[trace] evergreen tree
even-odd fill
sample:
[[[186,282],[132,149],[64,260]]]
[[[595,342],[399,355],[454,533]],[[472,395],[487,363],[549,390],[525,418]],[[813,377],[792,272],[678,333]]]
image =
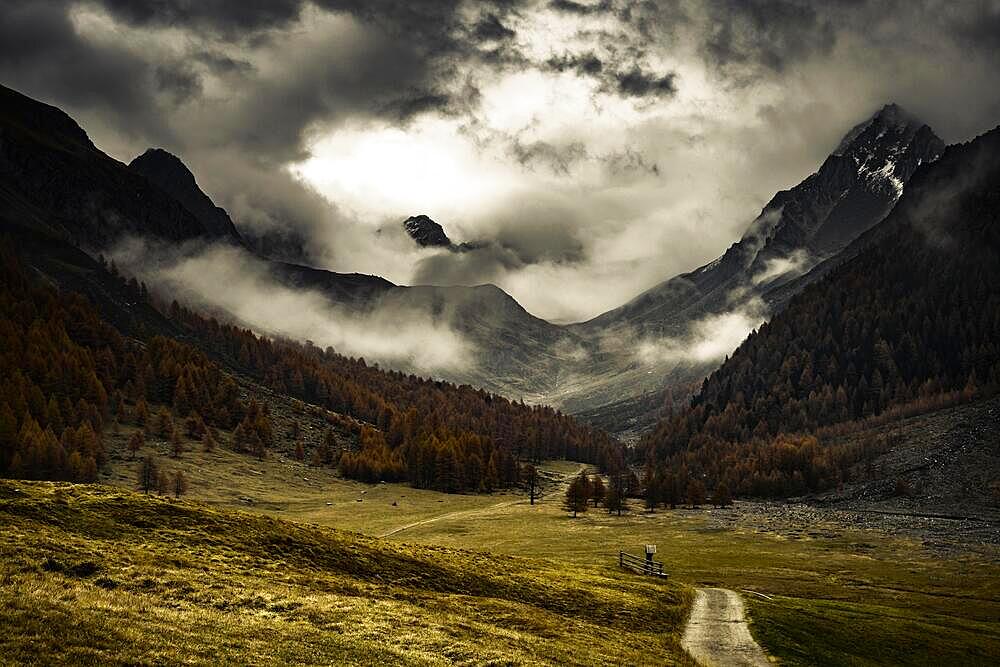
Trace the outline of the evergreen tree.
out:
[[[606,489],[603,481],[600,475],[595,474],[590,478],[591,496],[595,509],[599,503],[604,501],[606,494]]]
[[[714,490],[712,500],[713,504],[717,507],[729,507],[732,503],[732,497],[727,484],[724,481],[717,484]]]
[[[182,471],[179,470],[174,473],[172,480],[172,488],[176,498],[180,498],[180,496],[186,493],[188,489],[188,482],[186,477]]]
[[[138,475],[138,488],[147,494],[157,489],[160,473],[158,462],[155,457],[150,455],[144,458],[140,465]]]
[[[573,518],[576,518],[579,512],[586,512],[588,507],[587,490],[583,487],[579,478],[574,478],[569,484],[566,491],[563,504],[563,509],[568,512],[572,513]]]
[[[534,505],[535,502],[538,484],[538,472],[534,465],[529,463],[524,469],[524,473],[525,483],[529,492],[530,505]]]
[[[145,442],[144,433],[142,429],[138,429],[130,436],[127,444],[127,448],[130,453],[131,458],[134,459],[137,452],[144,446]]]

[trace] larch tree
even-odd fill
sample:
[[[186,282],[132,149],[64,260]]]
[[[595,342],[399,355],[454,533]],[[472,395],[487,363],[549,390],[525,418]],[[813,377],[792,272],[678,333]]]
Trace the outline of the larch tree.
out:
[[[699,479],[692,479],[688,485],[687,490],[687,498],[688,504],[695,509],[705,502],[706,491],[704,483]]]
[[[138,429],[130,436],[127,444],[127,448],[130,453],[132,459],[134,460],[136,453],[142,448],[145,443],[144,431],[142,429]]]
[[[578,513],[587,511],[588,506],[586,489],[582,487],[581,483],[579,478],[574,478],[568,486],[565,495],[563,505],[564,510],[572,513],[573,518],[577,517]]]
[[[148,456],[143,459],[140,465],[138,473],[138,488],[147,494],[157,489],[160,472],[158,462],[154,456]]]
[[[627,482],[626,475],[624,470],[619,469],[610,473],[605,498],[605,506],[609,513],[616,513],[620,517],[622,512],[627,509],[627,502],[626,498]]]
[[[182,471],[179,470],[174,473],[172,480],[172,488],[176,498],[180,498],[180,496],[186,493],[188,489],[188,480]]]
[[[169,437],[171,448],[171,454],[173,458],[179,458],[184,451],[183,442],[177,428],[172,427],[170,431]]]
[[[537,496],[538,484],[538,472],[534,465],[529,463],[524,470],[525,483],[529,492],[529,501],[531,505],[534,505]]]
[[[599,503],[604,501],[606,493],[606,489],[603,480],[599,474],[594,474],[590,480],[591,496],[595,509]]]
[[[166,495],[169,493],[171,485],[171,481],[168,473],[164,470],[159,470],[157,475],[156,484],[156,490],[159,495]]]
[[[169,438],[173,429],[173,419],[168,409],[164,405],[158,412],[156,422],[157,431],[160,436],[165,438]]]
[[[717,507],[726,507],[732,504],[732,497],[728,485],[723,481],[718,483],[715,487],[712,498],[713,504]]]

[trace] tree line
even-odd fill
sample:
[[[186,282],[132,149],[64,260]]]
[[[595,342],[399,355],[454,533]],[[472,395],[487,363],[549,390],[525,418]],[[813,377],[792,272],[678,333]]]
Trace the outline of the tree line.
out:
[[[369,365],[363,358],[350,358],[312,344],[266,338],[248,330],[204,317],[174,302],[169,309],[170,317],[222,358],[230,359],[241,370],[273,390],[357,419],[359,448],[334,454],[333,461],[345,476],[364,481],[406,481],[417,487],[453,492],[475,492],[515,486],[521,477],[520,464],[548,459],[570,459],[591,463],[604,470],[625,460],[622,446],[603,431],[582,424],[549,406],[532,406],[466,385],[457,385]]]
[[[17,477],[93,481],[107,458],[101,437],[108,422],[131,420],[148,431],[156,430],[150,406],[169,406],[191,438],[213,437],[213,429],[231,430],[234,449],[262,457],[277,444],[264,403],[239,400],[239,388],[224,366],[232,367],[275,391],[327,409],[336,428],[352,433],[359,446],[343,452],[329,438],[312,453],[312,462],[337,466],[344,475],[364,481],[406,481],[415,486],[453,492],[478,492],[513,486],[521,481],[521,462],[563,457],[586,461],[604,468],[624,460],[621,446],[602,431],[583,425],[550,407],[525,405],[482,390],[391,371],[311,345],[272,339],[198,314],[173,302],[164,313],[199,346],[153,333],[139,340],[126,338],[104,320],[82,295],[52,287],[29,272],[9,242],[0,243],[0,307],[0,474]],[[123,277],[109,265],[105,275],[138,302],[153,300],[145,284]],[[160,434],[170,443],[179,442],[179,430]]]

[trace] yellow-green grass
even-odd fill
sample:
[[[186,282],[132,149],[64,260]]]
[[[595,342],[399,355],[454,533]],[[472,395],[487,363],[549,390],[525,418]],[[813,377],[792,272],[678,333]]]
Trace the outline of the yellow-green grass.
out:
[[[210,452],[205,452],[200,442],[185,442],[185,452],[178,458],[171,458],[169,445],[161,438],[148,437],[146,445],[133,457],[124,447],[134,428],[122,427],[118,433],[105,435],[112,462],[100,475],[99,482],[131,489],[136,489],[138,471],[142,457],[156,455],[161,467],[170,472],[181,470],[189,480],[188,497],[220,508],[247,509],[279,517],[379,535],[399,526],[431,518],[450,511],[476,509],[523,499],[522,494],[506,493],[457,495],[413,488],[403,484],[366,484],[340,477],[331,467],[316,467],[297,461],[286,453],[270,452],[262,462],[250,455],[235,453],[226,446],[227,433],[221,436],[222,444]],[[579,464],[570,464],[573,470],[579,469]]]
[[[721,528],[712,515],[735,511],[714,509],[637,512],[619,518],[595,509],[576,519],[569,518],[551,498],[534,507],[519,505],[494,508],[417,526],[390,538],[403,541],[482,549],[497,553],[525,554],[595,566],[615,561],[619,548],[640,554],[643,544],[655,543],[658,557],[672,577],[693,585],[721,586],[745,591],[755,635],[769,653],[791,664],[928,664],[976,664],[1000,656],[1000,566],[996,549],[985,548],[949,557],[934,555],[917,540],[890,536],[877,531],[845,529],[827,521],[789,529],[786,534],[756,531],[749,527]],[[776,596],[769,602],[753,593]]]
[[[10,664],[174,664],[178,663],[333,664],[689,664],[677,641],[692,594],[685,586],[620,573],[611,566],[569,566],[563,561],[495,555],[450,548],[394,544],[356,534],[186,501],[174,501],[105,486],[0,480],[0,661]]]
[[[576,520],[561,510],[561,495],[554,489],[532,507],[522,492],[490,495],[448,495],[395,484],[367,485],[342,479],[327,469],[316,469],[275,455],[262,463],[246,456],[218,450],[210,455],[191,451],[178,461],[161,458],[166,467],[182,467],[193,477],[191,497],[226,506],[239,506],[273,515],[381,535],[403,528],[389,537],[393,541],[543,558],[566,563],[569,568],[582,566],[604,568],[615,563],[619,548],[638,554],[645,543],[658,544],[658,555],[675,581],[761,592],[774,597],[773,603],[746,593],[755,635],[770,653],[792,664],[873,664],[922,663],[932,657],[942,664],[975,663],[977,656],[1000,654],[1000,553],[988,547],[948,557],[934,555],[917,540],[890,536],[877,531],[846,529],[830,521],[790,527],[778,534],[743,523],[727,528],[718,527],[712,516],[733,511],[710,509],[629,513],[621,518],[594,508]],[[570,477],[582,466],[571,462],[547,462],[540,467],[552,476]],[[118,462],[110,481],[133,486],[135,462]],[[255,506],[246,506],[240,496],[255,498]],[[871,641],[858,641],[859,631]]]
[[[754,622],[753,630],[758,639],[785,665],[813,666],[818,665],[996,665],[1000,654],[1000,633],[995,616],[990,620],[963,617],[960,613],[936,613],[930,605],[908,606],[776,597],[771,600],[756,598],[749,600]],[[966,599],[965,604],[976,605],[976,601]]]

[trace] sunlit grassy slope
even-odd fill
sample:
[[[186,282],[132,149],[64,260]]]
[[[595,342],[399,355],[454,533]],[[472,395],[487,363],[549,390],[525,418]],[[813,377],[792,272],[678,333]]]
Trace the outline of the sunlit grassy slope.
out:
[[[0,480],[0,661],[10,664],[142,663],[397,664],[449,663],[486,664],[685,664],[687,659],[676,644],[691,592],[682,586],[624,574],[608,566],[572,566],[556,561],[479,553],[450,548],[393,544],[351,533],[105,487]]]
[[[755,635],[769,652],[787,664],[928,664],[991,664],[1000,652],[1000,552],[990,545],[943,555],[923,541],[860,528],[854,529],[821,518],[806,524],[793,522],[780,532],[744,521],[728,527],[718,521],[734,511],[709,508],[642,513],[635,501],[633,511],[620,518],[594,508],[576,520],[563,513],[558,485],[548,487],[548,494],[532,507],[523,491],[491,495],[449,495],[396,484],[367,485],[340,478],[328,469],[314,468],[275,454],[262,462],[221,449],[206,454],[195,447],[178,460],[166,458],[167,445],[153,440],[141,454],[158,452],[164,468],[184,470],[192,480],[190,496],[219,509],[243,508],[264,514],[364,532],[374,537],[394,531],[391,542],[544,558],[557,571],[604,571],[615,563],[619,548],[639,553],[644,543],[654,543],[674,582],[754,590],[773,597],[772,601],[744,593]],[[104,480],[133,489],[136,465],[112,438],[113,467]],[[553,479],[567,478],[579,470],[581,463],[547,462],[540,467]]]

